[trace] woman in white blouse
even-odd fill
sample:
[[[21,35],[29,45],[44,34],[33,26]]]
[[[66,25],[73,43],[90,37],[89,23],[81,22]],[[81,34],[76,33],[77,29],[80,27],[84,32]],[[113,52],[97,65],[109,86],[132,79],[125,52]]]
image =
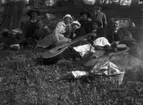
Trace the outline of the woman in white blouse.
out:
[[[57,46],[59,45],[70,41],[69,36],[72,30],[71,24],[73,19],[72,18],[70,14],[66,14],[63,18],[63,20],[57,24],[56,28],[55,29],[51,35],[47,35],[45,38],[38,42],[38,43],[36,47],[41,47],[45,48],[50,47],[48,46],[55,44],[53,45]]]

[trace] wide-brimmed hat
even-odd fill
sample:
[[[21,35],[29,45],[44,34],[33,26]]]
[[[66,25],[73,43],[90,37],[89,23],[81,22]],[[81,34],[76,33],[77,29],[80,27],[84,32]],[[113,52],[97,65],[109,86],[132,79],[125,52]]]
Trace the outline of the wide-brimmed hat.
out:
[[[34,12],[36,12],[38,16],[40,15],[40,11],[38,10],[36,9],[38,8],[34,8],[30,9],[27,13],[27,15],[31,17],[31,14]]]
[[[77,26],[81,27],[81,25],[78,21],[74,21],[73,20],[72,25],[79,25]]]
[[[64,19],[68,17],[72,20],[73,20],[72,16],[70,14],[66,14],[63,18]]]

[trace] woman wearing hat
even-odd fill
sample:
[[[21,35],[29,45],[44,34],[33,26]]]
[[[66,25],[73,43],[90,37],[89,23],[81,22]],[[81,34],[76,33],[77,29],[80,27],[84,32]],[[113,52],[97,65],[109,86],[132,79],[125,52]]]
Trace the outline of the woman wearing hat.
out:
[[[47,36],[45,35],[50,33],[49,27],[48,29],[47,25],[44,25],[41,21],[42,21],[40,16],[38,15],[40,15],[40,11],[39,11],[36,9],[32,9],[28,11],[27,14],[30,18],[29,21],[28,21],[24,24],[22,25],[22,29],[24,33],[26,40],[27,38],[27,43],[30,44],[35,45],[38,39],[39,41],[40,37]],[[42,25],[40,24],[42,23]]]
[[[77,38],[86,34],[85,29],[85,28],[80,26],[82,25],[77,21],[73,21],[72,26],[73,30],[70,37],[72,40]]]
[[[59,45],[70,41],[69,36],[70,35],[72,30],[71,25],[73,19],[72,18],[70,14],[66,14],[63,18],[63,20],[57,24],[56,28],[55,29],[51,35],[46,36],[43,40],[39,41],[36,47],[41,47],[45,48],[50,46],[51,45],[57,46]]]

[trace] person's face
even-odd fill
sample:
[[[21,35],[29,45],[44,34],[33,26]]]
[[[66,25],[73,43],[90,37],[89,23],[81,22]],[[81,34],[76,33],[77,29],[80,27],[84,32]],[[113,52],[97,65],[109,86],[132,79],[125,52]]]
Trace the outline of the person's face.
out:
[[[71,18],[67,17],[64,19],[65,24],[70,24],[71,22]]]
[[[98,24],[97,23],[93,23],[92,27],[93,29],[97,29],[98,28]]]
[[[74,30],[80,28],[79,25],[75,24],[72,25],[72,26]]]
[[[37,24],[38,27],[42,27],[43,25],[42,21],[39,21]]]
[[[96,14],[99,10],[97,9],[96,8],[93,12]]]
[[[114,24],[114,28],[119,28],[119,21],[115,21]]]
[[[32,18],[36,18],[38,16],[36,12],[33,12],[31,15]]]
[[[83,19],[87,19],[87,15],[85,14],[84,14],[80,17]]]

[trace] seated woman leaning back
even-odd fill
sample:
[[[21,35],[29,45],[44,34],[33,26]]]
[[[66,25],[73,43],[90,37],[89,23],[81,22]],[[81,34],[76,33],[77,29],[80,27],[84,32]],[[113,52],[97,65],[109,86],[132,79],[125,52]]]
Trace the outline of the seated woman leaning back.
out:
[[[60,45],[64,43],[72,41],[69,39],[69,36],[72,30],[71,25],[71,24],[73,20],[71,15],[70,14],[66,14],[63,18],[62,21],[58,22],[57,25],[52,34],[48,35],[41,40],[37,43],[36,48],[39,47],[45,48],[50,47],[54,47]]]

